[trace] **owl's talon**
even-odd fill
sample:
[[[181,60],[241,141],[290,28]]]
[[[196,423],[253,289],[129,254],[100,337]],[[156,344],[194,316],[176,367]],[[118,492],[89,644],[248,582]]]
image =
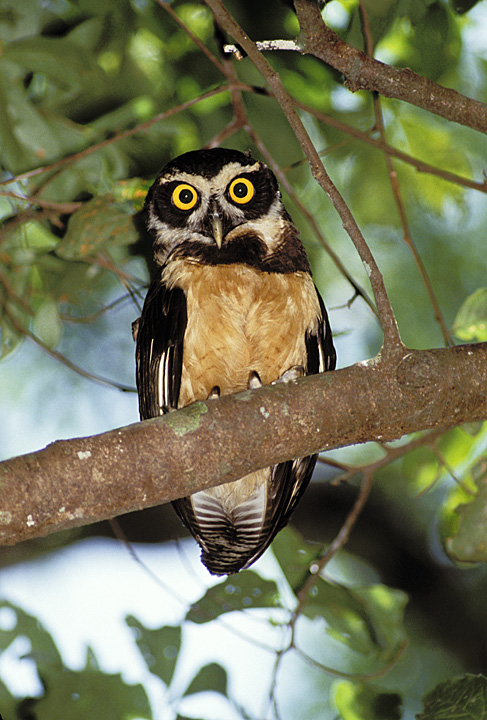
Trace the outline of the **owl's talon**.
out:
[[[221,394],[221,391],[219,386],[214,386],[210,392],[207,399],[210,400],[219,398]]]
[[[304,376],[305,372],[303,365],[296,365],[291,367],[287,370],[276,380],[271,384],[282,383],[287,383],[291,381],[294,381]]]
[[[258,389],[258,388],[262,387],[262,382],[259,375],[256,371],[252,371],[250,374],[248,386],[250,390]]]

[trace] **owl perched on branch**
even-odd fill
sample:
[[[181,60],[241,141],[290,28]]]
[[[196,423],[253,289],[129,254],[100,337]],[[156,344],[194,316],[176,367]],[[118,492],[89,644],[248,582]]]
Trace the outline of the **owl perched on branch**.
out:
[[[197,401],[335,368],[335,353],[325,306],[311,279],[309,263],[298,232],[283,205],[276,178],[266,165],[239,151],[219,148],[186,153],[167,164],[151,187],[146,202],[158,270],[150,286],[137,327],[137,383],[141,419],[155,417]],[[309,482],[317,457],[309,455],[258,470],[238,480],[174,501],[174,508],[202,548],[202,560],[210,572],[219,575],[234,573],[256,561],[287,521]]]

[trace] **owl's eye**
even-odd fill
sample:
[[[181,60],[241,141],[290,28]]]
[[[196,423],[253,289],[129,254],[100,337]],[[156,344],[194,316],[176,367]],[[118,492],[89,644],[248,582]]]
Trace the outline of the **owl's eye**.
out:
[[[194,208],[198,200],[198,193],[191,185],[183,183],[176,186],[172,194],[172,202],[179,210],[188,211]]]
[[[253,184],[248,178],[237,178],[231,182],[228,192],[231,200],[238,204],[246,204],[252,199],[255,193],[255,189]]]

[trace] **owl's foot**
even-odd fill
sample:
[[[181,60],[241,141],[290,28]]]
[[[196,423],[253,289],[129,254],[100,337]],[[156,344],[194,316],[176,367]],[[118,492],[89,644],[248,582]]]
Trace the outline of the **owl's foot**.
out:
[[[279,378],[270,384],[283,383],[287,383],[291,381],[294,381],[304,376],[305,371],[303,365],[295,365],[290,368],[283,373]]]
[[[250,374],[248,385],[249,389],[252,390],[262,387],[262,382],[259,375],[256,371],[252,371]]]

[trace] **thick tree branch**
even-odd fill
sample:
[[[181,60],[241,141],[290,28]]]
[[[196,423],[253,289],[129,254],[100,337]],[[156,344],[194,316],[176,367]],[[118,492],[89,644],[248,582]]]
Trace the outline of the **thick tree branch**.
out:
[[[308,377],[287,385],[281,384],[195,404],[168,415],[91,437],[55,442],[43,450],[0,463],[0,543],[6,544],[97,521],[135,510],[164,503],[209,487],[234,480],[258,468],[321,450],[374,440],[392,440],[410,432],[439,427],[447,428],[469,421],[485,420],[487,416],[487,343],[454,348],[419,351],[402,348],[385,359],[376,358],[339,371]]]
[[[422,76],[418,75],[408,68],[404,69],[397,69],[374,59],[340,39],[338,35],[324,23],[317,3],[312,0],[294,0],[295,8],[302,34],[300,41],[301,52],[314,55],[345,75],[347,88],[353,92],[361,89],[379,93],[386,97],[402,100],[445,118],[484,133],[487,133],[487,105],[467,97],[450,88],[446,88]]]

